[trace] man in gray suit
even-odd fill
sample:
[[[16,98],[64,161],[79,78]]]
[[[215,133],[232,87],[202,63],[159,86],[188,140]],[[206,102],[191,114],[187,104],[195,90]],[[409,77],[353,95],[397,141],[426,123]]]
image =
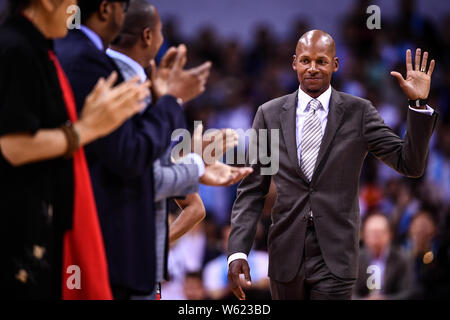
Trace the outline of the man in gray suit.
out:
[[[279,155],[279,170],[271,176],[261,174],[263,168],[269,165],[264,161],[249,161],[254,170],[239,186],[232,212],[228,254],[229,270],[228,276],[231,288],[239,299],[246,299],[239,278],[240,274],[244,274],[247,285],[251,284],[250,271],[246,258],[252,246],[256,227],[272,177],[276,187],[278,196],[272,211],[272,221],[268,236],[269,266],[268,274],[271,280],[271,291],[273,299],[350,299],[358,268],[359,208],[358,196],[359,178],[364,159],[369,152],[402,174],[411,177],[420,177],[425,170],[429,141],[436,123],[437,115],[426,103],[430,88],[431,78],[435,63],[433,59],[427,67],[428,51],[422,55],[420,48],[416,51],[414,68],[410,49],[406,53],[407,76],[405,80],[398,72],[390,72],[399,82],[401,88],[409,100],[406,135],[402,140],[388,127],[370,102],[333,89],[330,85],[332,74],[338,70],[339,61],[335,54],[335,43],[330,35],[320,30],[313,30],[306,33],[299,39],[292,65],[297,74],[300,85],[298,91],[270,101],[260,106],[255,116],[253,125],[254,129],[280,130],[278,149],[270,151]],[[251,145],[267,151],[271,143],[251,139]]]

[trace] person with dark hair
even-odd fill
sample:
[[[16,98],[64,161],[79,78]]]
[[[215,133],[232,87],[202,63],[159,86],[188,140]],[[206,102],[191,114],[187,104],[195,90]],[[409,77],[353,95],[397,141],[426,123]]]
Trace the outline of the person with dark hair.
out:
[[[77,4],[75,0],[9,0],[9,15],[0,28],[0,208],[2,219],[0,226],[0,247],[2,254],[0,269],[1,297],[20,299],[107,299],[111,297],[104,247],[83,146],[112,132],[128,118],[142,109],[142,100],[148,93],[148,83],[136,86],[137,78],[111,88],[118,75],[113,73],[107,80],[100,78],[80,103],[80,117],[76,115],[75,102],[70,85],[53,51],[53,39],[65,36],[67,32],[66,21],[68,17],[66,10],[69,5]],[[66,282],[70,265],[82,270],[81,278],[73,282]],[[70,291],[69,284],[79,288]]]
[[[155,231],[153,168],[153,163],[168,148],[173,130],[185,127],[184,115],[181,105],[202,93],[209,75],[210,63],[206,63],[199,67],[191,70],[184,70],[185,51],[179,50],[167,78],[167,88],[162,96],[156,98],[153,104],[125,123],[112,134],[91,145],[86,151],[93,182],[95,197],[99,205],[100,221],[104,237],[111,285],[115,299],[128,299],[133,295],[149,295],[155,287]],[[105,52],[109,45],[117,36],[124,22],[126,5],[126,1],[102,1],[80,0],[79,5],[84,19],[80,30],[71,30],[66,38],[56,43],[57,53],[74,89],[78,110],[80,110],[80,103],[99,78],[115,70],[119,72],[119,82],[123,81],[124,77],[115,63]],[[92,2],[98,4],[94,9]]]

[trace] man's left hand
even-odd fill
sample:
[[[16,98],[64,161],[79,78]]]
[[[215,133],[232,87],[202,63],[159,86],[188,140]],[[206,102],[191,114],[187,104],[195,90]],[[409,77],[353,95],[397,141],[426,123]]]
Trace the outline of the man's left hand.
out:
[[[391,75],[397,79],[403,91],[410,100],[425,99],[427,98],[430,90],[431,78],[435,64],[435,60],[431,60],[428,70],[427,69],[428,52],[424,52],[422,59],[420,47],[416,51],[414,69],[412,63],[412,56],[410,48],[406,52],[406,68],[407,72],[405,80],[399,72],[392,71]]]

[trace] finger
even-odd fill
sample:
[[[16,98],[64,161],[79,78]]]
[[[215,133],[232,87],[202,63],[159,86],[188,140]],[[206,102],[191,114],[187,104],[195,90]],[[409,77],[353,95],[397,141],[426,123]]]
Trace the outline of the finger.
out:
[[[105,85],[107,88],[111,88],[113,86],[116,81],[118,76],[116,71],[113,71],[110,75],[106,80]]]
[[[168,49],[168,50],[165,54],[161,60],[160,64],[160,68],[171,68],[173,65],[178,52],[177,48],[173,47],[172,47]]]
[[[393,71],[390,74],[395,77],[398,81],[401,87],[402,86],[403,86],[405,81],[401,74],[397,72]]]
[[[208,61],[196,67],[189,70],[191,72],[196,75],[201,75],[208,72],[208,73],[212,66],[212,63],[209,61]]]
[[[407,72],[414,70],[412,68],[412,54],[410,49],[407,49],[406,54],[406,68]]]
[[[251,285],[251,281],[250,270],[248,263],[243,263],[243,267],[242,267],[244,275],[245,280],[247,285]]]
[[[154,82],[156,79],[157,69],[156,64],[154,59],[153,58],[150,62],[151,72],[151,80]]]
[[[420,71],[420,67],[421,55],[421,49],[419,48],[416,49],[415,60],[415,71]]]
[[[230,286],[232,291],[237,298],[241,300],[245,299],[245,295],[240,284],[239,276],[238,274],[231,273],[229,276]]]
[[[178,46],[177,54],[174,62],[173,67],[175,69],[182,70],[186,62],[186,52],[187,50],[185,45],[183,44],[182,44]]]
[[[428,72],[427,74],[430,76],[432,75],[435,65],[435,60],[433,60],[435,59],[431,60]]]
[[[426,72],[427,68],[426,70],[427,65],[428,53],[426,50],[423,55],[422,61],[421,68],[420,70],[424,72]]]
[[[201,122],[194,130],[194,135],[196,138],[200,138],[202,137],[203,129],[203,125]]]
[[[95,100],[102,94],[105,88],[104,87],[105,83],[105,79],[103,77],[99,79],[88,97],[89,98]]]
[[[233,180],[235,180],[233,184],[237,183],[247,176],[253,172],[253,169],[249,167],[244,167],[246,168],[240,168],[239,171],[239,175],[238,177]]]

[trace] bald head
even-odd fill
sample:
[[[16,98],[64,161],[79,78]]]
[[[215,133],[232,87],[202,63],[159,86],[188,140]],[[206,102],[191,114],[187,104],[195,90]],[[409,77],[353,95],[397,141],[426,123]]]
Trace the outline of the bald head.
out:
[[[332,74],[338,70],[339,64],[338,58],[336,56],[335,43],[332,37],[326,32],[319,30],[311,30],[302,35],[298,41],[292,65],[297,74],[301,89],[303,91],[314,98],[318,97],[329,88],[331,80]]]
[[[336,52],[334,39],[327,33],[321,30],[310,30],[302,35],[297,43],[296,52],[297,55],[304,50],[312,48],[325,49],[326,53],[327,51],[332,59],[335,56]]]
[[[135,45],[141,35],[141,32],[146,28],[154,30],[159,21],[159,16],[155,7],[147,0],[131,0],[122,29],[118,37],[114,43],[114,45],[125,48],[129,48]]]

